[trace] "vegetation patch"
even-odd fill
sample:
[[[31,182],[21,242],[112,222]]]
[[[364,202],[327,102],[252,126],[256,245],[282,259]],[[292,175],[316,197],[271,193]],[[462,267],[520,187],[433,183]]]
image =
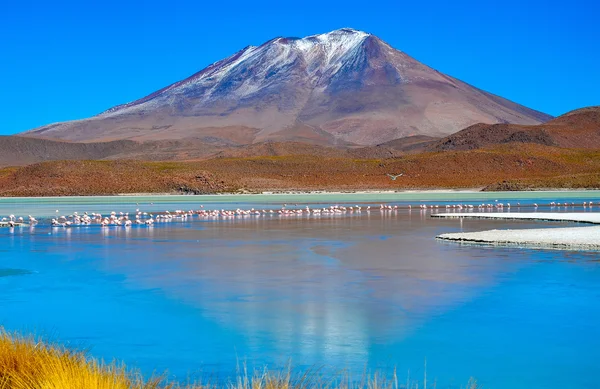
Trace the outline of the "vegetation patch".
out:
[[[183,385],[168,381],[162,377],[145,378],[138,370],[127,368],[124,364],[114,361],[109,363],[90,357],[83,352],[72,350],[60,345],[46,342],[32,336],[23,336],[5,331],[0,326],[0,389],[414,389],[426,387],[426,375],[421,379],[407,379],[399,380],[395,372],[390,377],[376,373],[366,376],[359,380],[353,379],[343,371],[328,377],[317,370],[296,374],[290,369],[276,372],[265,370],[249,372],[245,367],[239,368],[237,376],[231,381],[219,383],[195,383]],[[476,389],[481,388],[473,378],[464,389]]]

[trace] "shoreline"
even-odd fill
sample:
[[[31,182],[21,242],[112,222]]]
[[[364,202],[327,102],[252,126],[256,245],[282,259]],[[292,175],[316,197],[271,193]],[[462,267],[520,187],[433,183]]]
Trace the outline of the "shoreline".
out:
[[[203,381],[202,377],[191,379],[192,370],[188,377],[177,377],[166,371],[161,374],[144,374],[141,370],[118,359],[107,360],[89,355],[89,350],[74,348],[69,345],[47,340],[35,334],[24,335],[19,332],[6,330],[0,324],[0,357],[2,378],[0,388],[62,388],[93,389],[104,388],[127,389],[321,389],[398,389],[398,372],[394,369],[367,371],[357,374],[347,369],[314,367],[295,368],[289,361],[285,366],[271,368],[266,365],[262,367],[248,367],[244,361],[242,370],[239,366],[232,373],[216,380]],[[399,388],[416,389],[427,386],[427,366],[425,362],[423,375],[417,374],[411,375],[409,369],[406,378],[400,378],[406,385]],[[467,384],[466,388],[480,388],[474,378],[467,375],[463,378]],[[198,369],[200,373],[205,373],[201,364]]]
[[[509,211],[505,213],[476,213],[458,214],[444,213],[432,214],[431,217],[438,218],[451,218],[490,219],[515,220],[531,220],[538,221],[561,222],[568,222],[592,224],[600,224],[600,213],[582,212],[554,213],[541,212],[529,213],[512,213]]]
[[[435,238],[443,241],[456,242],[460,244],[480,245],[502,247],[509,247],[564,250],[589,251],[600,251],[600,239],[593,236],[600,236],[600,226],[592,227],[578,227],[512,230],[490,230],[478,232],[464,233],[455,233],[441,234]]]
[[[475,232],[446,233],[436,236],[437,240],[456,242],[463,244],[483,245],[547,249],[596,251],[600,251],[600,213],[580,212],[576,213],[533,213],[513,214],[509,213],[503,214],[498,213],[490,214],[435,214],[430,216],[440,218],[458,218],[512,220],[529,220],[559,222],[569,222],[593,224],[593,226],[552,228],[487,230]]]
[[[514,194],[585,194],[583,193],[600,198],[600,189],[585,189],[573,188],[569,189],[555,188],[535,190],[515,191],[481,191],[480,188],[466,188],[464,189],[445,189],[373,190],[305,191],[268,191],[248,193],[232,192],[227,193],[199,194],[164,193],[123,193],[108,195],[41,196],[28,196],[0,197],[0,202],[7,200],[55,199],[59,200],[68,199],[102,198],[113,199],[118,199],[142,197],[163,198],[194,198],[225,197],[247,197],[270,196],[276,197],[281,196],[331,196],[340,195],[344,196],[353,195],[385,195],[456,194],[479,195],[482,197],[493,197],[493,195],[504,195],[505,198],[519,198]]]

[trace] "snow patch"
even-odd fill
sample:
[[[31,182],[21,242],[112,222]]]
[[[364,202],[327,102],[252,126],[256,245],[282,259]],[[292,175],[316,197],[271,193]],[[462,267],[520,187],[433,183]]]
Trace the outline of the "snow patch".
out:
[[[561,249],[574,250],[600,250],[600,225],[590,227],[581,227],[505,230],[492,230],[477,232],[440,234],[436,239],[476,244],[480,244]],[[433,214],[432,217],[451,218],[475,218],[515,220],[531,220],[577,222],[585,223],[600,224],[600,213],[500,213],[478,214]]]
[[[209,101],[218,94],[226,93],[225,98],[237,99],[249,97],[272,83],[271,77],[276,74],[280,79],[289,76],[288,70],[293,68],[295,64],[302,65],[301,70],[315,88],[319,87],[319,81],[331,77],[347,62],[360,55],[361,45],[371,34],[347,28],[323,34],[309,36],[301,39],[279,38],[260,46],[251,46],[224,60],[210,65],[196,76],[170,86],[153,96],[131,103],[115,107],[103,113],[102,116],[111,116],[129,113],[149,111],[161,106],[171,106],[176,103],[178,95],[199,95],[199,102]],[[251,69],[246,75],[245,69]]]

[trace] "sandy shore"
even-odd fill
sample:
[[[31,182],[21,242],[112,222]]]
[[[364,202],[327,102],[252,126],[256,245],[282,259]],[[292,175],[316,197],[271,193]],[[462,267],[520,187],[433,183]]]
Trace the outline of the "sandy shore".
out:
[[[600,250],[600,225],[590,227],[549,228],[537,229],[497,230],[463,233],[451,233],[438,235],[437,239],[470,243],[475,244],[485,244],[511,246],[548,248],[574,250]],[[600,213],[491,213],[489,214],[441,214],[431,215],[435,217],[458,218],[480,218],[514,220],[533,220],[575,222],[600,224]]]
[[[222,192],[213,194],[197,195],[192,196],[232,196],[281,195],[328,195],[351,194],[384,194],[421,193],[425,194],[432,193],[477,193],[481,192],[481,188],[466,188],[462,189],[449,189],[395,190],[314,190],[291,190],[269,191],[253,191]],[[120,193],[114,196],[183,196],[179,193]]]

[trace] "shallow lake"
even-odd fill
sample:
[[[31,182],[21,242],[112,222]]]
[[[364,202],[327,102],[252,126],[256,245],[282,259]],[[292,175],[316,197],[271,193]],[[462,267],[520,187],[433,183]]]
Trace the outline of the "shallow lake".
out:
[[[229,220],[196,218],[157,224],[153,227],[78,227],[57,230],[44,223],[34,228],[0,228],[0,324],[11,330],[31,332],[81,348],[90,348],[92,355],[110,359],[117,358],[148,373],[168,371],[170,377],[184,381],[190,376],[231,377],[239,366],[281,368],[291,364],[297,369],[348,370],[359,377],[365,370],[389,372],[396,368],[401,382],[407,375],[422,376],[426,358],[428,379],[440,388],[464,386],[471,375],[487,388],[599,388],[600,380],[596,371],[600,357],[600,253],[458,245],[434,240],[439,233],[503,228],[562,227],[571,224],[512,221],[438,219],[419,209],[366,213],[329,216],[248,216]],[[308,204],[361,203],[419,204],[423,198],[431,204],[491,201],[532,202],[600,200],[598,192],[526,194],[437,194],[408,198],[396,195],[282,196],[237,197],[233,196],[162,198],[158,197],[0,200],[0,218],[11,213],[47,218],[60,213],[182,209],[252,208],[303,207]]]

